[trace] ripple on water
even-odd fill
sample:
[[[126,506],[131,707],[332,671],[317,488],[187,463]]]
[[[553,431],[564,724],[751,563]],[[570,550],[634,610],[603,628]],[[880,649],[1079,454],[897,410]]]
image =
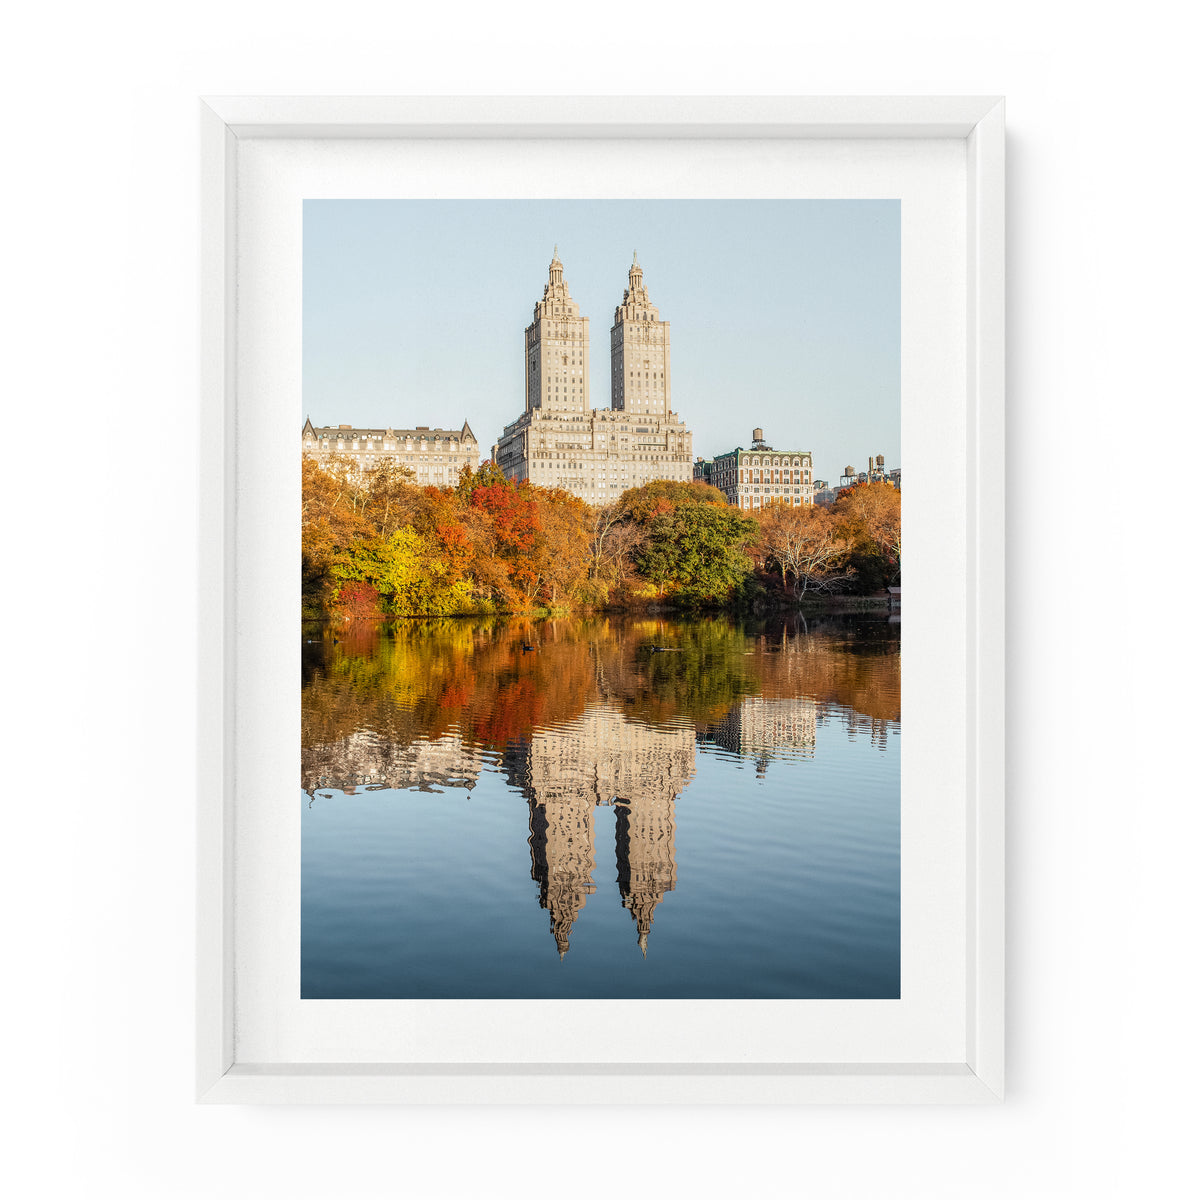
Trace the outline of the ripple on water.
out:
[[[303,738],[302,988],[304,996],[797,996],[890,996],[899,988],[900,752],[898,641],[877,628],[859,642],[852,627],[826,637],[794,631],[767,647],[732,624],[656,622],[647,637],[683,648],[677,655],[638,655],[637,622],[541,626],[538,663],[513,653],[502,629],[400,631],[368,648],[326,650],[305,687]]]

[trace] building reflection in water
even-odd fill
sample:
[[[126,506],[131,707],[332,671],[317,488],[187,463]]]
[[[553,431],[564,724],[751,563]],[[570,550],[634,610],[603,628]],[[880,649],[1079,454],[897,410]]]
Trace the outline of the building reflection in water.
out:
[[[599,806],[615,808],[616,885],[644,953],[657,907],[676,884],[674,803],[695,775],[697,746],[714,746],[753,763],[761,776],[775,760],[814,759],[818,730],[842,722],[850,739],[865,737],[883,751],[900,717],[898,640],[880,640],[877,625],[862,625],[871,636],[855,643],[845,622],[798,636],[784,628],[776,637],[748,637],[732,626],[708,622],[675,626],[606,620],[598,624],[522,626],[399,625],[385,639],[374,626],[369,640],[307,643],[301,775],[309,801],[320,791],[473,789],[485,771],[500,769],[527,801],[531,871],[561,957],[569,948],[572,930],[596,884],[595,814]],[[670,642],[672,655],[646,650]],[[548,724],[550,711],[569,718]]]
[[[486,759],[482,748],[464,743],[460,737],[450,734],[437,739],[400,743],[367,729],[360,729],[337,741],[303,748],[301,756],[302,789],[312,798],[319,789],[327,788],[353,795],[360,786],[370,791],[384,788],[430,792],[449,787],[474,789]]]
[[[625,908],[631,913],[644,955],[657,904],[676,886],[674,801],[695,774],[695,731],[690,724],[657,728],[629,720],[617,709],[597,705],[571,721],[541,728],[506,752],[504,762],[509,780],[529,801],[531,876],[539,884],[539,902],[550,914],[552,931],[561,957],[567,952],[572,928],[589,895],[596,891],[594,814],[597,806],[616,806],[616,882]]]
[[[698,731],[699,739],[719,746],[734,755],[754,759],[758,775],[765,774],[769,762],[783,754],[793,758],[812,758],[815,754],[818,705],[811,696],[769,698],[761,696],[751,696],[733,706],[721,721]]]

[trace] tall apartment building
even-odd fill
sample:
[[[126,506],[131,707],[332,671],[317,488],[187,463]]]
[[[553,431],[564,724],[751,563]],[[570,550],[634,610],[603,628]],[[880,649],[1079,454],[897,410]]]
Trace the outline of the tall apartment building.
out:
[[[413,429],[368,429],[346,425],[315,427],[307,419],[302,431],[302,453],[319,459],[335,454],[347,455],[354,459],[360,470],[370,470],[387,460],[411,468],[418,486],[454,486],[464,466],[477,467],[479,459],[479,444],[466,420],[459,431],[419,426]]]
[[[695,461],[692,476],[721,490],[730,504],[746,509],[760,508],[772,502],[794,505],[812,504],[814,497],[812,475],[811,452],[802,450],[776,450],[764,441],[762,428],[755,428],[752,444],[748,450],[738,447],[708,460],[702,459]]]
[[[625,490],[659,478],[685,481],[691,478],[692,434],[671,407],[670,326],[651,302],[635,252],[622,302],[616,309],[610,336],[611,403],[608,409],[591,408],[589,376],[590,356],[589,323],[570,294],[556,246],[542,300],[535,305],[533,322],[525,329],[525,413],[506,427],[492,454],[507,478],[566,490],[594,505],[608,504]]]

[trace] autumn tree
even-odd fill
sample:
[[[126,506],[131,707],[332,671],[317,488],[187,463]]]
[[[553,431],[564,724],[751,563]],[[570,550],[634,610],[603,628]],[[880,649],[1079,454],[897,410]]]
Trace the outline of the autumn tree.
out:
[[[590,506],[571,493],[558,489],[535,489],[534,494],[540,528],[535,544],[533,558],[538,575],[538,593],[551,607],[572,603],[579,597],[588,580],[592,557],[590,538],[593,522]]]
[[[337,587],[333,572],[337,565],[344,562],[352,546],[371,533],[371,528],[362,510],[359,489],[352,479],[351,460],[341,461],[346,456],[334,456],[329,469],[306,455],[301,462],[301,572],[303,601],[310,610],[321,611],[329,606]]]
[[[469,501],[472,494],[477,488],[492,486],[514,486],[495,462],[483,462],[477,469],[466,465],[461,471],[453,491],[464,503]]]
[[[794,595],[800,601],[808,591],[828,592],[845,583],[855,572],[849,561],[853,545],[841,533],[840,523],[828,509],[813,505],[791,506],[772,503],[758,513],[759,536],[756,547],[757,557],[764,566],[775,565],[780,571],[786,591],[790,575]]]
[[[415,500],[418,490],[411,484],[415,476],[411,468],[385,458],[381,463],[368,472],[365,477],[367,492],[364,513],[380,537],[387,539],[401,527],[410,523],[414,514]]]
[[[697,481],[655,480],[637,488],[629,489],[623,493],[618,502],[618,507],[621,514],[639,524],[647,524],[656,516],[683,506],[702,504],[726,506],[727,502],[723,493],[710,485]]]
[[[516,486],[496,470],[491,479],[477,477],[478,481],[470,491],[468,505],[483,521],[476,525],[478,539],[476,559],[479,570],[479,580],[503,606],[518,611],[529,606],[540,577],[532,555],[541,526],[537,504],[528,485]]]
[[[452,585],[469,579],[477,558],[479,538],[478,528],[483,519],[462,503],[460,497],[450,490],[430,487],[422,490],[420,517],[417,524],[424,534],[428,547],[438,560],[438,572]]]
[[[367,583],[382,596],[392,590],[379,577],[394,537],[410,524],[416,490],[411,484],[412,470],[387,459],[372,469],[362,470],[352,455],[336,454],[319,458],[303,456],[301,468],[302,587],[306,608],[322,612],[336,605],[344,612],[364,613],[372,608],[360,601],[338,604],[339,596],[349,582]],[[355,596],[366,594],[360,588],[352,590]]]
[[[874,590],[899,578],[901,543],[901,499],[899,491],[886,482],[861,483],[840,492],[832,511],[838,523],[841,537],[852,544],[851,558],[865,590]]]
[[[589,522],[589,577],[598,598],[606,599],[612,589],[624,587],[630,580],[635,568],[635,556],[645,543],[643,528],[634,522],[619,502],[592,509]]]

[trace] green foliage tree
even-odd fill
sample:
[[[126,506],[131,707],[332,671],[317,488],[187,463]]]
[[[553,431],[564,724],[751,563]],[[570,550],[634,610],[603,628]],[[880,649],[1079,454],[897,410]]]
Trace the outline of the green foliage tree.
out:
[[[638,568],[643,577],[656,588],[660,597],[672,596],[689,605],[721,604],[731,600],[750,575],[753,566],[745,548],[758,532],[756,523],[729,506],[703,503],[683,504],[674,509],[658,513],[646,524],[646,541],[638,553]]]

